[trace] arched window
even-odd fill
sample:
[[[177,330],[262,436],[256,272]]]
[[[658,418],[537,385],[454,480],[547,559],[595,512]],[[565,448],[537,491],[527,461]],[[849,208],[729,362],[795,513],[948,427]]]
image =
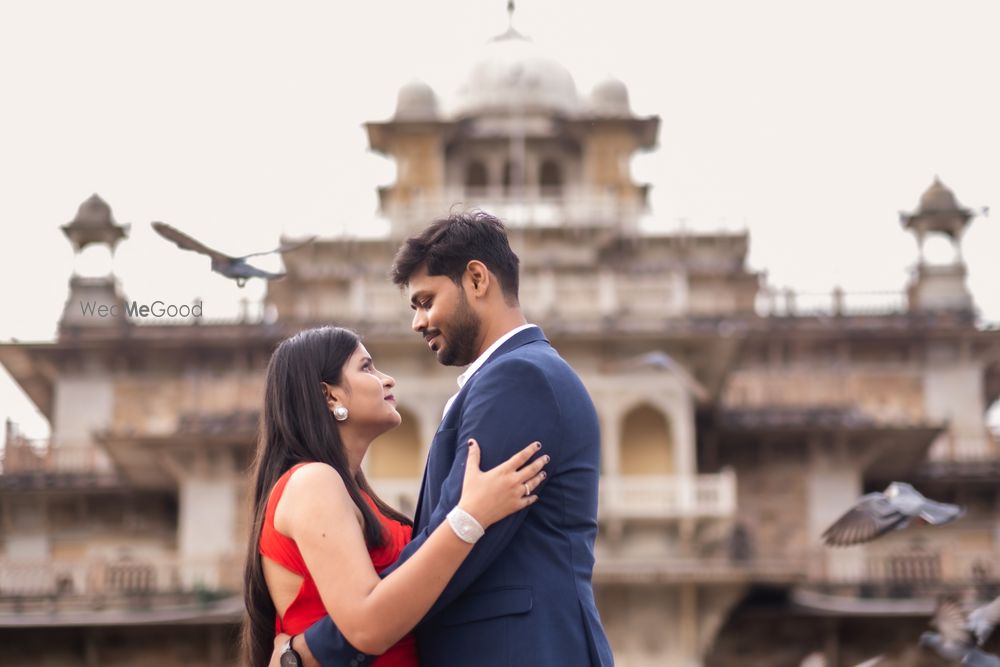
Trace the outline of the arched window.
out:
[[[661,411],[648,405],[640,405],[629,412],[625,418],[621,436],[620,463],[620,475],[661,475],[672,474],[674,470],[674,457],[672,437],[668,422]]]
[[[553,160],[546,160],[541,164],[539,182],[541,189],[542,195],[557,195],[561,194],[563,183],[563,179],[562,170],[559,164]]]
[[[465,175],[465,187],[468,189],[485,189],[488,184],[488,175],[486,167],[481,161],[476,160],[467,164]]]

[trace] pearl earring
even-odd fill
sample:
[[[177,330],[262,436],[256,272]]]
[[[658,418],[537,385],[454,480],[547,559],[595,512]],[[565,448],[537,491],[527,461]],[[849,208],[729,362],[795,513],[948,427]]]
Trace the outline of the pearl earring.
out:
[[[341,405],[337,405],[333,410],[333,413],[336,420],[340,422],[346,421],[348,417],[349,413],[347,408]]]

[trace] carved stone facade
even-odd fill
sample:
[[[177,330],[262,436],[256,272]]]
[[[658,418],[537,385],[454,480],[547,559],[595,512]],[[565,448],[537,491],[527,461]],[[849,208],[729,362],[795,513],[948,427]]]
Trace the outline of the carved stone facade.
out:
[[[802,308],[791,295],[775,295],[746,264],[747,234],[644,233],[647,186],[632,182],[628,163],[635,151],[654,147],[659,119],[633,116],[622,82],[602,82],[588,99],[578,95],[569,73],[513,31],[490,43],[450,113],[442,113],[433,90],[417,82],[402,89],[395,118],[367,125],[372,149],[396,159],[399,180],[379,193],[390,233],[381,239],[323,239],[284,256],[288,277],[271,285],[265,299],[276,320],[147,325],[123,318],[112,327],[64,316],[55,342],[0,344],[0,361],[52,423],[51,442],[25,442],[11,427],[0,477],[0,665],[234,665],[241,564],[247,539],[246,469],[255,441],[266,361],[276,342],[305,327],[334,323],[359,330],[381,368],[395,376],[403,426],[377,441],[364,464],[374,487],[390,504],[412,512],[424,458],[446,400],[455,392],[456,369],[440,367],[409,328],[410,310],[385,273],[402,238],[455,207],[483,207],[505,219],[521,263],[523,308],[579,373],[593,396],[601,420],[603,456],[597,583],[598,600],[620,667],[665,666],[798,665],[817,650],[831,667],[887,653],[901,665],[936,664],[911,649],[938,592],[995,592],[1000,583],[1000,450],[984,416],[1000,394],[1000,332],[975,321],[960,259],[945,267],[919,263],[910,286],[887,303],[857,306],[855,296],[835,292],[827,308]],[[912,481],[927,494],[968,507],[964,520],[935,531],[918,526],[863,548],[822,550],[818,536],[858,495],[895,479]],[[938,182],[907,224],[921,234],[946,233],[957,239],[969,218]],[[110,302],[123,298],[114,276],[88,278]],[[109,208],[102,229],[112,245],[120,240]],[[83,282],[72,279],[69,302],[83,298]]]

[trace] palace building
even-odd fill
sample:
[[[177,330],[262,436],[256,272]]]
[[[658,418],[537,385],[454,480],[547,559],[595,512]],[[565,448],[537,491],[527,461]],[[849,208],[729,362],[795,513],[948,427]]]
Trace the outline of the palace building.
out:
[[[55,341],[0,343],[0,362],[52,424],[46,443],[24,439],[10,423],[0,475],[0,665],[201,666],[236,665],[242,565],[248,534],[247,471],[255,444],[266,363],[277,341],[304,328],[335,323],[359,331],[382,367],[396,378],[402,426],[377,440],[365,463],[368,479],[387,502],[412,513],[424,459],[458,371],[440,366],[411,329],[407,299],[386,277],[400,241],[455,208],[482,208],[504,219],[521,262],[521,304],[586,383],[601,417],[603,465],[595,583],[599,606],[619,667],[851,666],[883,653],[886,665],[944,665],[915,645],[940,594],[995,596],[1000,592],[1000,449],[985,415],[1000,395],[1000,331],[979,322],[960,251],[942,264],[918,256],[910,282],[888,296],[834,292],[823,302],[773,290],[747,265],[748,233],[651,233],[638,223],[648,212],[648,185],[633,181],[629,160],[656,145],[659,118],[634,115],[625,83],[610,78],[584,94],[567,68],[512,28],[487,43],[456,95],[443,98],[422,82],[403,86],[392,118],[366,124],[371,149],[396,161],[398,180],[378,193],[389,231],[383,238],[322,238],[283,257],[288,276],[269,285],[264,316],[227,321],[84,317],[79,301],[124,306],[128,289],[114,274],[70,277],[68,298]],[[825,549],[819,534],[864,492],[883,489],[892,480],[907,481],[932,498],[965,506],[962,520],[934,530],[919,524],[862,547]],[[963,232],[975,216],[937,179],[904,218],[899,234],[948,239],[959,251]],[[77,252],[129,242],[107,203],[94,195],[62,229]]]

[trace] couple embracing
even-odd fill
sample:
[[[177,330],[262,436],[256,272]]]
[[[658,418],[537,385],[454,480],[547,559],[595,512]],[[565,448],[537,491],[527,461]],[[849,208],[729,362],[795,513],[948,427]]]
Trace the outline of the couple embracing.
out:
[[[267,369],[264,410],[252,485],[254,521],[245,575],[244,659],[251,666],[433,667],[612,666],[613,658],[595,604],[591,580],[596,532],[600,437],[595,408],[580,379],[551,346],[539,328],[526,322],[518,302],[518,264],[501,221],[481,211],[451,215],[404,242],[390,270],[394,283],[407,290],[414,313],[412,326],[443,365],[469,366],[458,378],[459,390],[448,402],[429,452],[413,522],[380,500],[363,475],[360,463],[373,440],[401,423],[393,395],[394,379],[379,369],[355,333],[334,327],[306,330],[280,343]]]

